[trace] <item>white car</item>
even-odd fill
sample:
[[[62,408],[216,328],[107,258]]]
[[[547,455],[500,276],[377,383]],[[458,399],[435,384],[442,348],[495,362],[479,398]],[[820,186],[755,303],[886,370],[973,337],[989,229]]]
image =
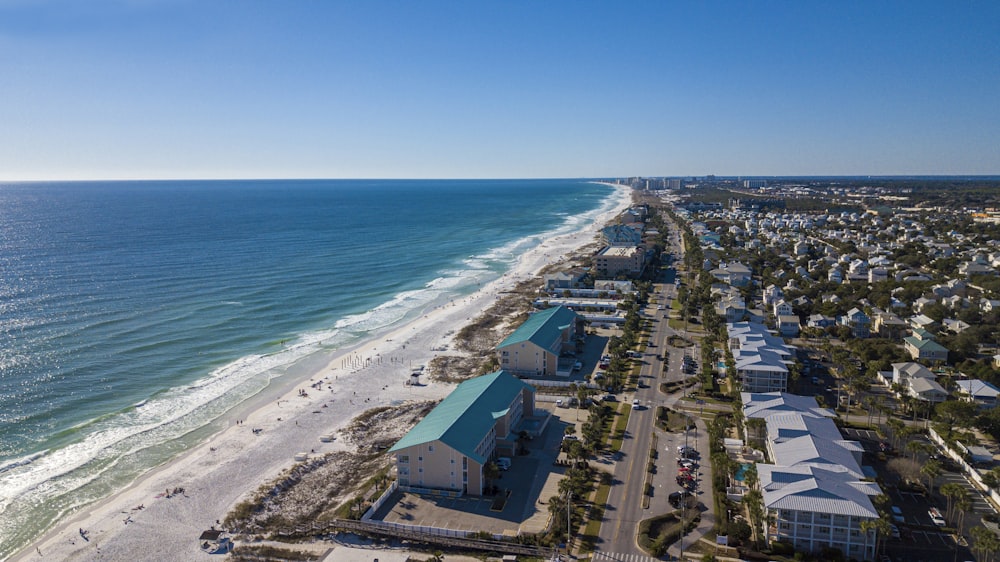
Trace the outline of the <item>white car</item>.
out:
[[[633,399],[632,404],[633,408],[637,408],[640,406],[640,402],[639,399]]]
[[[511,459],[507,457],[497,457],[496,462],[497,466],[503,471],[509,470],[511,466]]]

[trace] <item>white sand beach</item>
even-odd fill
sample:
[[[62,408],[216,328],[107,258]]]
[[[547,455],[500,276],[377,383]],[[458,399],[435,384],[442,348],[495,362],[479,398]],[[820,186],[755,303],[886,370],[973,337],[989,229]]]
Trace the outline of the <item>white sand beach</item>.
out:
[[[550,239],[521,256],[516,266],[506,275],[468,297],[437,308],[389,334],[351,349],[336,352],[319,372],[300,380],[279,380],[254,400],[230,413],[229,427],[176,459],[148,473],[122,491],[66,518],[32,545],[14,556],[12,560],[191,560],[212,558],[199,548],[198,535],[223,519],[230,509],[294,463],[297,452],[312,452],[317,455],[349,447],[341,438],[326,444],[318,439],[347,426],[352,418],[370,408],[410,400],[441,399],[454,387],[425,378],[422,386],[405,386],[411,366],[428,363],[438,347],[447,342],[449,333],[455,332],[495,301],[498,294],[537,274],[540,269],[576,249],[593,242],[598,229],[631,204],[631,189],[619,188],[614,208],[577,232]],[[81,528],[87,531],[87,541],[80,534]]]

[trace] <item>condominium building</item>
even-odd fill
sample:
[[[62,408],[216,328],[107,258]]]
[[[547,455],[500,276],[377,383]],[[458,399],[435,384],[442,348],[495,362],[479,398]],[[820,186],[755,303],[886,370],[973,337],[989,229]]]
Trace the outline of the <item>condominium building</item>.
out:
[[[567,307],[557,306],[533,314],[497,346],[497,356],[501,368],[518,376],[527,377],[553,376],[558,373],[558,359],[565,345],[575,350],[574,338],[583,333],[583,319],[575,312]]]
[[[783,392],[787,390],[788,364],[792,359],[792,350],[781,338],[769,333],[763,325],[749,322],[727,324],[730,351],[735,362],[736,374],[743,391],[752,393],[763,392]]]
[[[608,246],[601,250],[595,257],[595,268],[599,274],[612,277],[623,274],[630,275],[637,275],[643,271],[645,252],[641,246]]]
[[[744,392],[742,396],[745,419],[765,419],[767,431],[766,442],[768,455],[774,464],[758,463],[757,468],[764,506],[768,514],[766,526],[768,540],[788,543],[798,551],[818,553],[825,549],[839,549],[848,559],[873,560],[876,541],[875,530],[862,530],[863,523],[880,518],[870,498],[883,493],[875,482],[865,481],[860,464],[863,447],[857,442],[844,439],[832,419],[834,413],[818,406],[814,398],[774,392],[756,394]]]
[[[525,420],[534,416],[535,389],[504,370],[464,381],[388,451],[395,461],[399,486],[402,490],[435,494],[461,495],[466,494],[481,495],[487,484],[483,475],[483,466],[499,454],[513,455],[519,432],[531,428],[534,434],[544,425],[536,421],[526,424]]]

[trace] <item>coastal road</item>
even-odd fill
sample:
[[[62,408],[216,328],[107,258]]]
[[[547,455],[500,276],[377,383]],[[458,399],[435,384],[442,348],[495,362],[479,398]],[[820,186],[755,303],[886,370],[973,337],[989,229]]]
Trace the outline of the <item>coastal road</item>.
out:
[[[664,310],[659,310],[656,304],[651,304],[644,312],[644,316],[653,320],[648,347],[643,357],[639,380],[640,384],[632,397],[640,403],[631,413],[622,447],[622,460],[616,463],[614,474],[616,484],[612,489],[608,499],[605,517],[599,536],[598,552],[625,555],[646,555],[636,544],[637,525],[642,520],[656,514],[642,507],[650,450],[653,440],[653,430],[656,407],[665,403],[665,398],[658,390],[664,364],[658,356],[667,349],[667,340],[674,331],[668,327]],[[672,466],[673,457],[663,451],[663,443],[658,443],[659,454],[658,465],[660,469]],[[677,352],[670,354],[671,374],[679,373],[681,358]],[[656,285],[656,293],[660,302],[664,300],[664,286]]]
[[[616,464],[613,472],[616,485],[612,487],[599,536],[595,559],[630,557],[641,559],[647,555],[636,544],[638,523],[644,519],[663,513],[662,498],[650,504],[654,509],[644,509],[642,505],[657,405],[674,406],[681,394],[667,396],[658,391],[659,383],[682,379],[681,364],[684,353],[680,349],[668,347],[667,341],[671,335],[677,334],[669,325],[667,318],[675,289],[672,283],[654,284],[654,304],[647,305],[642,315],[652,321],[648,346],[642,359],[643,364],[640,370],[639,385],[633,396],[641,406],[633,410],[626,429],[626,436],[621,449],[623,456]],[[655,493],[664,495],[679,489],[674,480],[677,471],[675,462],[676,446],[684,438],[674,434],[658,441],[657,471]],[[666,249],[676,256],[682,256],[680,242],[670,235],[671,246]],[[703,442],[699,449],[707,450],[707,443]],[[661,357],[665,353],[669,353],[669,357]],[[667,483],[664,492],[664,479]]]

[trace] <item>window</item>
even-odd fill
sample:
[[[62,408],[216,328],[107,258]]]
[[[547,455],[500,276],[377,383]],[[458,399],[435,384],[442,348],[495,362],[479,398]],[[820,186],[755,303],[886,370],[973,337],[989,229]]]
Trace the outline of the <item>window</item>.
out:
[[[418,461],[421,462],[423,461],[423,457],[422,456],[418,456]]]
[[[423,468],[418,468],[418,473],[422,473],[423,472]]]
[[[397,459],[399,464],[405,464],[409,463],[409,456],[407,455],[398,455]]]
[[[453,459],[451,459],[450,462],[451,464],[455,464],[455,460]]]
[[[429,445],[428,447],[428,451],[430,452],[434,452],[434,447],[433,445]]]

